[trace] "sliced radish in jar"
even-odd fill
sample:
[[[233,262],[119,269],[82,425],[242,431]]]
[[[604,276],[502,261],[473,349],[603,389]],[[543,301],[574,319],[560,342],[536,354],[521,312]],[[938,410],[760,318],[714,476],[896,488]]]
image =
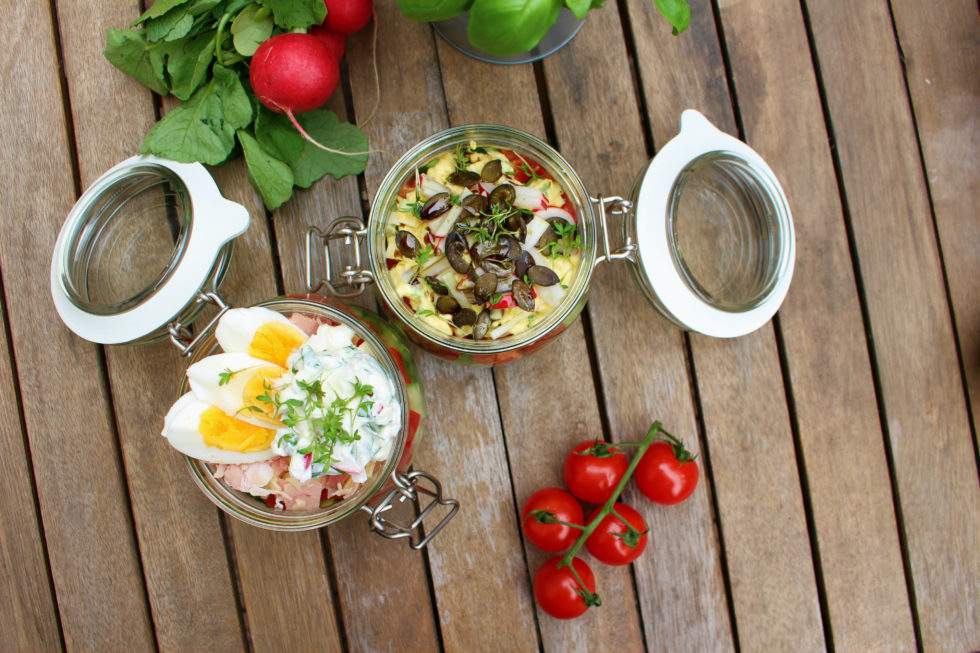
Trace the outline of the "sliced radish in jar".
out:
[[[422,174],[421,179],[420,192],[427,197],[440,193],[449,193],[449,189],[445,186],[435,181],[426,175]]]
[[[462,207],[458,206],[454,206],[441,217],[435,220],[430,226],[431,231],[435,236],[444,237],[449,233],[462,211]]]
[[[431,260],[423,269],[423,272],[428,276],[438,276],[450,269],[449,261],[443,257],[442,257]]]
[[[557,307],[561,302],[567,292],[559,283],[551,286],[535,286],[538,292],[538,296],[542,298],[546,302],[553,307]]]
[[[524,244],[526,249],[535,246],[540,238],[551,226],[546,220],[539,217],[542,212],[538,211],[527,225],[527,232]]]
[[[545,200],[544,194],[540,191],[534,188],[523,186],[514,186],[515,198],[513,204],[515,207],[533,210],[541,209],[542,205]]]
[[[547,220],[550,218],[560,218],[572,224],[576,222],[575,217],[567,211],[561,208],[552,206],[548,206],[547,208],[535,211],[534,214],[536,218],[540,218],[543,220]]]

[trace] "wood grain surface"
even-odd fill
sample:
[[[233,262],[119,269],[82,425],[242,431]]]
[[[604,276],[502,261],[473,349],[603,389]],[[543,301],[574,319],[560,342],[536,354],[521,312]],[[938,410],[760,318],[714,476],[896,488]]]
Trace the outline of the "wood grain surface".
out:
[[[0,505],[0,610],[4,615],[4,628],[0,629],[0,650],[62,650],[62,644],[58,626],[57,612],[52,593],[42,529],[38,515],[25,435],[19,426],[21,422],[5,316],[6,308],[0,301],[0,312],[4,313],[3,328],[0,338],[0,415],[4,428],[0,429],[0,446],[6,454],[0,457],[0,475],[7,480],[5,500]]]
[[[160,419],[175,398],[184,364],[168,342],[143,348],[107,346],[105,353],[117,427],[126,468],[147,593],[153,615],[157,642],[162,650],[183,650],[205,640],[226,651],[244,646],[217,511],[187,482],[187,464],[160,436]],[[85,188],[114,164],[132,155],[155,118],[151,94],[115,71],[101,55],[103,44],[90,38],[91,33],[102,33],[117,25],[120,14],[136,17],[140,8],[132,2],[103,2],[84,7],[74,4],[65,5],[59,15],[63,42],[68,51],[86,55],[71,59],[66,72],[73,117],[81,183]],[[130,256],[134,264],[159,256],[169,243],[149,238],[138,243]],[[156,387],[171,390],[147,395],[145,385],[150,378]],[[192,529],[185,528],[188,519],[196,526]]]
[[[603,393],[602,397],[612,441],[639,441],[656,419],[698,451],[691,381],[689,377],[683,335],[659,315],[644,299],[631,275],[625,260],[597,267],[589,305],[589,317]],[[596,14],[568,49],[543,62],[558,143],[593,194],[626,195],[633,180],[650,158],[643,139],[641,100],[631,80],[630,64],[625,48],[608,48],[608,38],[621,32],[616,13]],[[714,518],[711,510],[708,484],[702,483],[688,502],[670,508],[653,505],[634,490],[627,491],[627,500],[646,518],[651,530],[651,554],[642,556],[633,564],[647,646],[652,650],[730,650],[733,643]],[[644,42],[647,54],[636,62],[645,64],[673,44],[663,33],[651,31],[635,35],[637,43]],[[593,79],[582,72],[591,67],[612,73]],[[665,583],[663,579],[678,573],[687,580],[681,583]],[[588,131],[576,127],[584,123],[592,126]],[[610,233],[619,233],[620,227],[614,223]],[[655,69],[667,73],[669,67]]]
[[[0,133],[9,150],[18,154],[4,192],[4,224],[0,240],[8,318],[39,505],[64,642],[71,651],[153,647],[153,635],[123,469],[120,458],[100,348],[76,338],[60,321],[51,303],[47,280],[56,235],[76,197],[72,156],[74,132],[69,129],[59,76],[56,31],[47,4],[19,3],[8,14],[8,26],[18,54],[2,66],[3,79],[18,91],[6,99]]]
[[[485,122],[514,126],[548,141],[566,157],[592,195],[625,195],[648,159],[677,133],[681,111],[695,107],[723,130],[743,138],[767,160],[787,192],[796,228],[797,261],[792,288],[775,320],[749,336],[724,341],[685,333],[662,318],[642,297],[625,260],[597,266],[583,317],[540,354],[492,370],[448,364],[414,348],[428,405],[413,464],[437,476],[463,508],[424,552],[372,535],[360,514],[317,532],[279,533],[253,528],[221,513],[193,485],[184,460],[158,434],[186,365],[168,343],[137,347],[91,345],[71,333],[53,312],[47,282],[54,239],[78,194],[112,165],[133,154],[158,115],[172,107],[108,64],[101,53],[109,27],[124,28],[146,7],[136,0],[77,3],[12,1],[6,16],[16,55],[0,64],[2,157],[8,174],[0,204],[0,474],[7,482],[0,518],[0,650],[495,651],[960,651],[980,649],[980,489],[975,421],[980,404],[980,319],[978,289],[980,172],[975,164],[980,120],[980,23],[975,2],[964,0],[929,5],[900,0],[855,3],[692,0],[692,26],[678,37],[647,0],[608,0],[567,46],[539,63],[500,67],[465,57],[425,25],[404,19],[396,2],[376,2],[376,23],[348,39],[340,89],[326,107],[363,127],[374,151],[363,176],[322,180],[270,215],[251,186],[242,159],[210,170],[224,196],[247,207],[253,222],[239,240],[221,296],[238,307],[304,290],[304,230],[343,214],[363,217],[392,164],[416,142],[452,125]],[[604,605],[573,622],[557,621],[535,607],[531,589],[535,571],[548,556],[521,538],[519,509],[533,490],[562,484],[561,464],[571,445],[584,440],[637,441],[656,418],[698,454],[703,477],[693,497],[677,507],[655,506],[630,486],[623,496],[651,526],[648,551],[631,566],[612,569],[581,553],[596,574]],[[149,232],[132,247],[134,261],[166,245]],[[373,290],[354,303],[377,309]],[[617,218],[610,230],[616,247],[622,231]]]
[[[980,232],[977,228],[976,196],[980,191],[980,166],[976,165],[976,153],[980,146],[980,23],[977,19],[977,7],[967,0],[944,2],[931,12],[920,12],[918,4],[905,0],[893,0],[890,4],[903,62],[934,218],[936,223],[954,320],[972,413],[974,436],[980,408],[980,304],[976,300],[980,295]]]
[[[837,651],[893,651],[914,649],[915,643],[883,443],[859,303],[830,153],[827,143],[817,83],[808,52],[791,47],[807,38],[801,13],[787,5],[776,7],[742,5],[723,11],[725,33],[739,100],[739,115],[747,141],[761,153],[778,174],[790,202],[796,231],[797,257],[793,286],[779,314],[798,440],[809,496],[829,632]],[[749,38],[754,32],[772,34],[763,48]],[[774,93],[770,79],[795,80]],[[786,116],[795,116],[793,131],[785,130]],[[850,564],[857,554],[863,559],[860,565]]]
[[[976,608],[980,585],[980,487],[948,305],[923,170],[888,7],[884,2],[861,3],[853,12],[840,13],[824,2],[807,3],[838,159],[875,350],[884,422],[893,462],[921,643],[925,650],[962,650],[977,646],[980,639],[980,615]],[[878,98],[870,104],[860,100],[865,96]],[[963,581],[948,583],[951,574]],[[891,180],[904,179],[898,187]]]

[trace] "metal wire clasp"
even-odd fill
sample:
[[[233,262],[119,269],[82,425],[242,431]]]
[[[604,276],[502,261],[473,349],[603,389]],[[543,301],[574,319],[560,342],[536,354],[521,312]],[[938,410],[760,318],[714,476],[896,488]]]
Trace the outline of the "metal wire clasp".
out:
[[[217,324],[219,320],[230,307],[214,292],[206,292],[200,291],[194,301],[183,314],[179,315],[175,321],[166,326],[171,340],[177,347],[184,358],[190,356],[199,343]],[[192,316],[196,315],[197,311],[205,302],[218,307],[219,311],[205,327],[195,337],[182,322]]]
[[[362,268],[361,241],[368,233],[363,221],[357,218],[348,216],[334,219],[324,231],[312,226],[306,230],[306,283],[307,291],[313,293],[324,287],[333,297],[350,298],[359,296],[367,285],[375,281],[371,270]],[[353,265],[341,260],[344,265],[343,270],[338,277],[334,275],[331,264],[330,245],[332,241],[341,241],[344,248],[353,250]],[[313,264],[313,239],[320,239],[322,246],[325,274],[314,281]]]
[[[630,259],[638,247],[627,234],[624,246],[610,250],[610,244],[607,220],[607,216],[625,216],[631,211],[633,206],[632,202],[618,196],[605,197],[600,195],[596,198],[590,198],[591,202],[598,207],[598,211],[601,233],[603,253],[595,259],[594,267],[604,262],[619,259]]]
[[[439,481],[427,473],[420,471],[413,471],[406,474],[395,472],[392,476],[395,486],[381,501],[375,508],[365,505],[360,508],[371,514],[370,525],[372,531],[388,539],[409,538],[411,547],[416,550],[424,548],[446,525],[458,512],[459,504],[456,500],[442,497],[442,487]],[[390,521],[382,514],[393,507],[392,503],[396,498],[400,501],[409,500],[418,503],[419,493],[432,497],[431,501],[418,511],[418,516],[407,526]],[[421,528],[423,521],[438,506],[446,506],[450,511],[432,528],[423,535]],[[431,487],[421,485],[420,480],[427,482]]]

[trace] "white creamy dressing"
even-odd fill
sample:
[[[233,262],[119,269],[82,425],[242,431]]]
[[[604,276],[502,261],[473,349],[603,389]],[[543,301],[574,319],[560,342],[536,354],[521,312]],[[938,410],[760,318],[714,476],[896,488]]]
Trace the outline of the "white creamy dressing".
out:
[[[299,420],[295,425],[282,427],[277,432],[272,448],[278,455],[291,456],[289,472],[301,482],[324,475],[350,474],[355,482],[362,483],[367,480],[366,466],[372,461],[383,461],[389,458],[400,429],[401,412],[393,383],[376,359],[353,344],[355,332],[347,326],[321,325],[315,334],[288,358],[289,371],[274,385],[280,402],[297,399],[308,406],[301,412],[309,418]],[[314,421],[333,411],[341,417],[342,429],[348,434],[357,434],[358,439],[348,443],[334,442],[329,464],[310,462],[310,457],[302,452],[317,441]],[[371,394],[362,399],[373,404],[355,413],[359,400],[354,398],[344,409],[331,408],[336,399],[347,400],[355,395],[355,384],[373,387]],[[324,397],[310,405],[309,384],[319,384]]]

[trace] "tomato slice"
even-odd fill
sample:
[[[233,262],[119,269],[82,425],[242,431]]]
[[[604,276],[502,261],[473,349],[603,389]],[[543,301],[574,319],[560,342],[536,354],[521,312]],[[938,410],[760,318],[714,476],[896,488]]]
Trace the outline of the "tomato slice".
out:
[[[517,306],[516,300],[514,298],[512,293],[506,293],[501,296],[501,299],[490,307],[492,309],[503,309],[515,307]]]
[[[538,176],[547,179],[552,179],[541,165],[529,158],[525,157],[523,158],[510,150],[501,150],[501,153],[512,163],[515,168],[515,172],[511,175],[513,179],[519,183],[524,184],[530,179],[530,175],[525,172],[521,167],[526,163],[533,171]]]
[[[566,193],[562,193],[562,197],[564,201],[564,206],[560,207],[567,211],[572,217],[574,222],[577,224],[578,218],[573,205]]]
[[[389,347],[388,349],[400,371],[406,384],[410,384],[412,381],[406,369],[402,355],[396,349]]]

